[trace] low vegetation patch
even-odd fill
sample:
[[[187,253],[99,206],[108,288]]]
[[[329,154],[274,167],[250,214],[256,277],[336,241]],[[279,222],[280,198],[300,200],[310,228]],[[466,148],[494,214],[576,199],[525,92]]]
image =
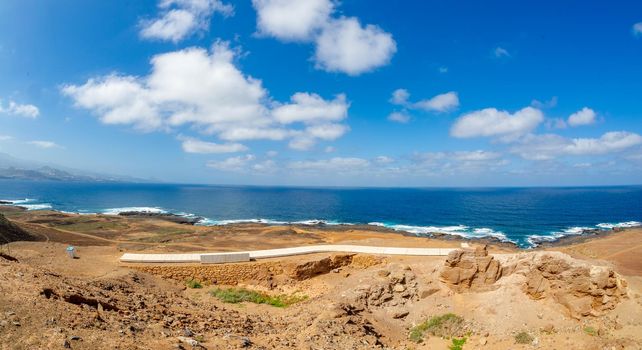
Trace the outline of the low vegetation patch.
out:
[[[587,326],[583,328],[583,329],[585,333],[591,336],[596,336],[598,332],[597,331],[595,328],[590,326]]]
[[[451,342],[453,343],[449,346],[449,348],[451,350],[463,350],[463,345],[466,343],[467,339],[468,338],[465,337],[461,338],[452,338]]]
[[[195,289],[199,289],[202,288],[202,284],[198,281],[193,279],[186,281],[186,286],[189,288]]]
[[[461,336],[464,331],[464,322],[463,318],[452,313],[445,314],[433,317],[414,327],[410,330],[409,339],[418,343],[422,341],[425,333],[441,337],[445,337],[449,338],[455,336]],[[465,340],[463,340],[462,347]]]
[[[234,303],[249,302],[259,304],[266,304],[277,307],[286,307],[307,299],[307,296],[287,295],[283,295],[271,296],[267,294],[242,288],[234,288],[224,289],[218,288],[211,291],[211,295],[226,303]]]
[[[519,344],[530,344],[532,343],[534,339],[531,335],[526,332],[523,331],[515,335],[515,342]]]

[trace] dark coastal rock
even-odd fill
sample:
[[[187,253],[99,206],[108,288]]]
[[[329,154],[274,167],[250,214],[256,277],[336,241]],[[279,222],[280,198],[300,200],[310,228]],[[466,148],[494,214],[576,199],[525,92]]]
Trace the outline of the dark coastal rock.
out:
[[[187,217],[175,214],[169,213],[156,213],[150,212],[130,211],[118,213],[118,215],[122,216],[131,217],[150,217],[159,219],[169,221],[180,224],[193,225],[203,220],[203,217]]]
[[[9,205],[13,204],[12,202],[0,200],[0,205]]]

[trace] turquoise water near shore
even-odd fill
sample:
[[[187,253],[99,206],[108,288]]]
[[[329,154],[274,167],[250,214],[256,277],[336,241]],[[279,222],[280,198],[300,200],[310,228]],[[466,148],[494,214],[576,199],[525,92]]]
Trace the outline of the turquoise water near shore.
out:
[[[316,188],[150,184],[38,182],[28,181],[0,180],[0,199],[31,210],[52,209],[77,213],[97,213],[116,214],[123,211],[145,211],[174,213],[180,215],[201,217],[200,225],[221,225],[242,222],[262,222],[268,224],[368,224],[426,236],[436,232],[472,238],[493,237],[526,247],[593,229],[638,226],[642,220],[642,186],[543,188]]]

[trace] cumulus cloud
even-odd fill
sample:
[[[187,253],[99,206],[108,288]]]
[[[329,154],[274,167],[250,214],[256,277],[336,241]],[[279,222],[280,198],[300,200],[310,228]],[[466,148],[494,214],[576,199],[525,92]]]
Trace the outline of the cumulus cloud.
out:
[[[318,31],[325,25],[334,9],[334,3],[330,0],[253,0],[252,3],[257,12],[257,26],[259,35],[270,36],[286,41],[291,40],[295,41],[307,40],[311,40],[314,34]]]
[[[141,28],[140,35],[146,39],[153,39],[171,41],[175,43],[191,35],[196,32],[208,29],[211,17],[215,13],[219,13],[226,17],[232,15],[234,11],[233,5],[225,4],[219,0],[161,0],[158,5],[160,13],[157,18],[150,20],[144,20],[139,23]]]
[[[548,160],[563,156],[577,156],[600,155],[611,153],[620,152],[637,145],[642,144],[642,136],[634,133],[623,131],[606,132],[600,138],[576,138],[570,139],[555,134],[533,135],[528,135],[512,148],[511,152],[529,160]]]
[[[50,141],[34,140],[36,141],[31,141],[27,142],[27,143],[40,148],[46,149],[59,148],[64,148],[54,142]]]
[[[493,51],[494,56],[497,58],[499,58],[510,57],[510,53],[504,48],[500,47],[496,47]]]
[[[220,144],[211,142],[203,141],[198,139],[186,137],[181,137],[178,139],[182,140],[182,149],[187,153],[213,154],[220,153],[231,153],[244,152],[248,150],[248,148],[242,144],[236,143],[232,143]]]
[[[317,94],[303,93],[296,93],[291,98],[291,103],[287,104],[283,104],[273,109],[273,114],[276,120],[284,124],[288,124],[296,122],[303,122],[305,123],[322,121],[333,122],[342,120],[347,117],[347,112],[349,105],[346,101],[346,96],[343,94],[336,96],[334,100],[330,101],[325,100]]]
[[[448,92],[446,93],[437,95],[429,99],[419,101],[414,104],[414,108],[422,109],[426,111],[441,112],[446,112],[455,109],[459,106],[459,100],[457,92]]]
[[[0,100],[0,113],[34,119],[38,117],[40,113],[39,109],[35,105],[27,104],[20,104],[13,101],[9,101],[7,106],[2,105],[4,104]]]
[[[596,122],[596,112],[591,109],[585,106],[584,108],[570,115],[567,122],[572,127],[592,124]]]
[[[381,66],[388,64],[396,51],[396,43],[391,34],[372,24],[362,25],[357,17],[332,17],[336,3],[331,0],[253,0],[253,5],[257,12],[257,21],[258,35],[269,36],[285,41],[297,41],[315,43],[315,53],[313,57],[315,68],[331,72],[340,72],[355,76],[371,71]]]
[[[512,114],[506,111],[501,111],[494,108],[488,108],[472,112],[459,117],[451,128],[450,133],[453,137],[461,138],[484,137],[498,137],[504,140],[512,140],[528,133],[535,129],[544,119],[543,113],[539,110],[531,107],[526,107]]]
[[[391,34],[374,25],[362,26],[357,18],[347,18],[343,17],[329,22],[316,40],[316,47],[315,54],[316,68],[331,72],[342,72],[354,76],[370,71],[381,66],[387,65],[396,51],[396,44]]]
[[[642,36],[642,22],[637,22],[639,23],[635,23],[632,28],[633,34],[636,36]]]
[[[251,154],[246,154],[248,155],[232,157],[219,161],[215,161],[213,160],[206,163],[207,167],[222,171],[239,172],[244,171],[249,164],[257,158]]]
[[[210,52],[200,48],[192,48],[156,55],[151,60],[152,70],[148,76],[140,77],[114,74],[90,79],[83,85],[67,85],[62,88],[62,93],[72,98],[76,106],[93,111],[103,123],[131,125],[135,128],[143,131],[166,130],[187,125],[207,134],[214,134],[221,140],[232,142],[247,140],[298,140],[290,145],[297,149],[308,149],[319,140],[334,140],[350,129],[341,123],[347,116],[349,105],[344,94],[339,94],[332,100],[326,100],[314,93],[300,92],[293,94],[289,103],[273,102],[261,81],[245,74],[237,68],[234,62],[237,52],[223,42],[216,42]]]
[[[390,121],[404,124],[409,122],[411,117],[407,114],[403,112],[392,112],[392,113],[388,115],[387,119]]]

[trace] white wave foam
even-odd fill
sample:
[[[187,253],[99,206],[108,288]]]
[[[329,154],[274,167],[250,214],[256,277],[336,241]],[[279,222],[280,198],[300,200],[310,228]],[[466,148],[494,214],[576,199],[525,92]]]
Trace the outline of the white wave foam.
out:
[[[36,201],[37,200],[29,198],[26,198],[22,199],[0,199],[0,201],[9,203],[12,205],[23,204],[32,203]]]
[[[526,239],[530,247],[535,247],[544,242],[553,242],[564,237],[574,235],[579,235],[592,230],[609,230],[615,228],[628,228],[642,226],[642,223],[635,221],[630,221],[613,224],[611,223],[601,223],[594,226],[596,227],[573,227],[567,228],[561,231],[552,232],[547,235],[529,235]]]
[[[52,207],[52,205],[47,203],[42,203],[40,204],[16,204],[15,206],[21,207],[26,209],[29,210],[40,210],[51,209]]]
[[[218,226],[238,224],[249,223],[254,223],[270,225],[304,225],[308,226],[323,225],[354,225],[350,223],[342,223],[334,221],[318,220],[312,219],[314,220],[286,221],[276,220],[260,218],[256,219],[240,219],[218,220],[211,219],[207,218],[203,218],[197,225],[208,226]]]
[[[123,207],[121,208],[114,208],[106,209],[101,211],[102,214],[111,215],[117,215],[121,213],[129,212],[152,213],[157,214],[161,214],[168,213],[168,211],[158,207]]]
[[[610,223],[602,223],[595,225],[598,227],[603,229],[624,228],[628,228],[642,226],[642,223],[637,221],[627,221],[629,222],[614,223],[616,224]]]
[[[487,228],[475,228],[471,229],[470,227],[464,225],[448,226],[438,227],[440,226],[417,226],[409,225],[389,224],[378,222],[371,222],[367,224],[369,225],[383,227],[398,231],[406,232],[418,235],[424,235],[436,233],[455,235],[465,238],[478,238],[493,237],[506,242],[513,242],[502,232]]]

